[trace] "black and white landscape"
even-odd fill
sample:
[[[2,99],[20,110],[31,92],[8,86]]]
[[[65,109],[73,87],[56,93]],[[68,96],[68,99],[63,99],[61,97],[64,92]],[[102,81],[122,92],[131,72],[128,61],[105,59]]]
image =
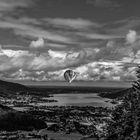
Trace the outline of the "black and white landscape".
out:
[[[59,0],[0,0],[0,140],[140,140],[140,34],[140,0]]]

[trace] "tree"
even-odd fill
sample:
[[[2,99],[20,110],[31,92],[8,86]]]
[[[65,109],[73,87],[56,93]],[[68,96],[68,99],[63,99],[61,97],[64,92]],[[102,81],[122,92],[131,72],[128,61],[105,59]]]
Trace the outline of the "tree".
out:
[[[127,93],[126,92],[122,98],[123,103],[120,105],[116,106],[114,110],[112,112],[112,121],[109,125],[108,130],[108,135],[106,139],[107,140],[127,140],[136,140],[140,139],[140,66],[138,66],[136,72],[136,74],[137,80],[133,83],[132,88],[132,92]]]
[[[134,91],[139,92],[140,92],[140,66],[139,64],[136,70],[136,76],[137,80],[133,82],[135,83],[131,84],[134,85],[132,87]]]

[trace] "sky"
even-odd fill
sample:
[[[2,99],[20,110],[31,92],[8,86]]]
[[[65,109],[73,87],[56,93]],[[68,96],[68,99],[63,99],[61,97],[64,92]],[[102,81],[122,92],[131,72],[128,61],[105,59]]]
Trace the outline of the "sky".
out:
[[[136,79],[135,74],[136,67],[140,62],[140,7],[139,9],[140,1],[138,0],[65,0],[0,0],[0,78],[4,79],[26,81],[64,81],[63,73],[68,69],[71,69],[79,73],[76,80],[83,81],[132,81]]]

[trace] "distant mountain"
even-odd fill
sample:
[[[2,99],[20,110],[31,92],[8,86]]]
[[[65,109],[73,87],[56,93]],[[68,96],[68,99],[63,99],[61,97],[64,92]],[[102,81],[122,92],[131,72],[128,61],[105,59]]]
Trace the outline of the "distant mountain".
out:
[[[16,83],[14,83],[6,81],[0,80],[0,96],[8,96],[12,94],[12,95],[19,91],[25,91],[29,90],[29,88],[23,85]]]

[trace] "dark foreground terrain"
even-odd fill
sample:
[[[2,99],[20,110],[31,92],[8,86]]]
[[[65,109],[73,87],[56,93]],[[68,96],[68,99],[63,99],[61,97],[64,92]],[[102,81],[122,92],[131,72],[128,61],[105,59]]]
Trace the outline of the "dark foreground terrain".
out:
[[[58,106],[52,107],[37,107],[33,110],[29,110],[22,112],[16,111],[10,108],[9,108],[2,105],[0,107],[1,108],[0,121],[0,139],[4,139],[9,137],[9,139],[15,138],[16,139],[22,138],[22,139],[26,138],[31,139],[47,139],[48,135],[51,138],[58,140],[61,139],[69,140],[71,138],[79,140],[83,138],[87,139],[91,138],[95,138],[102,137],[106,131],[106,123],[111,120],[110,119],[110,114],[111,110],[107,108],[97,107],[99,108],[91,107],[84,107],[70,106],[64,107],[66,106],[56,107]]]
[[[140,132],[139,113],[140,102],[139,85],[128,89],[106,88],[97,87],[87,89],[78,87],[72,88],[51,87],[43,88],[28,87],[13,83],[2,81],[0,81],[1,88],[0,99],[0,139],[2,140],[6,139],[13,140],[47,140],[51,139],[56,140],[138,140]],[[104,107],[84,106],[37,106],[36,103],[49,102],[56,102],[58,101],[48,99],[51,95],[52,97],[52,93],[65,93],[66,91],[70,93],[73,92],[77,94],[84,90],[85,94],[91,92],[100,94],[100,96],[109,98],[113,99],[112,102],[115,105],[111,108]]]

